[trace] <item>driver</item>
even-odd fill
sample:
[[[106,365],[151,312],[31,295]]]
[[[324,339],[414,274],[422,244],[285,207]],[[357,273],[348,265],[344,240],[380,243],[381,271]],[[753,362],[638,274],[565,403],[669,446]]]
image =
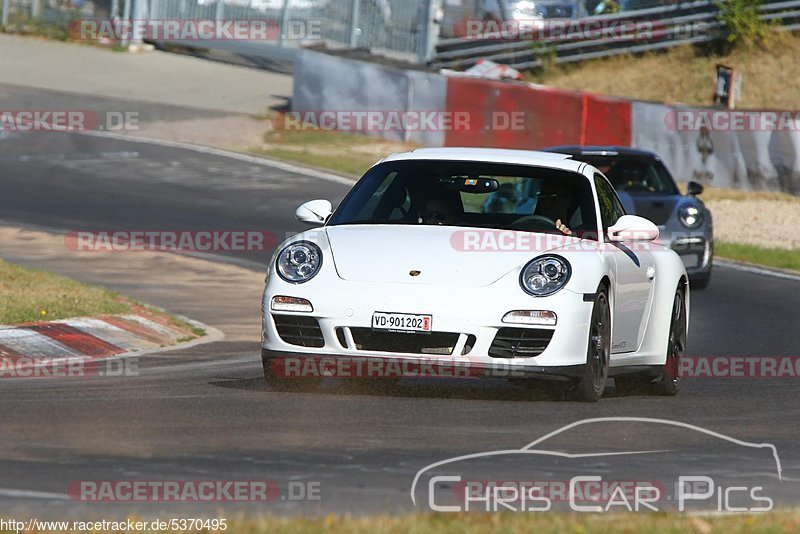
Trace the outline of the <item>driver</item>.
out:
[[[655,189],[649,184],[645,175],[645,167],[634,163],[623,162],[618,164],[609,171],[608,177],[615,189],[620,191],[637,192],[655,192]]]
[[[424,212],[419,217],[418,222],[430,225],[452,225],[455,221],[456,217],[456,213],[453,206],[443,198],[435,197],[428,200],[426,203]]]
[[[554,180],[545,180],[542,184],[541,188],[538,194],[538,199],[534,214],[543,216],[554,221],[555,228],[567,235],[572,235],[572,230],[564,224],[569,220],[569,215],[568,211],[572,202],[571,189]]]

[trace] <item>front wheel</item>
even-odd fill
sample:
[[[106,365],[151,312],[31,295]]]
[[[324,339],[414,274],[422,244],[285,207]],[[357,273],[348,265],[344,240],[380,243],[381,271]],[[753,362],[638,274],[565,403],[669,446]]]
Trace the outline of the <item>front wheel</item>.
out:
[[[687,338],[686,329],[686,313],[685,288],[678,288],[675,295],[670,320],[670,325],[665,364],[658,367],[654,374],[626,376],[615,378],[616,390],[623,395],[637,394],[671,396],[677,395],[680,389],[680,363],[685,354]]]
[[[584,367],[583,375],[575,387],[575,395],[577,400],[585,402],[597,402],[603,394],[608,375],[610,360],[611,330],[610,311],[607,289],[601,286],[595,297],[589,330],[589,336],[587,352],[587,361]]]

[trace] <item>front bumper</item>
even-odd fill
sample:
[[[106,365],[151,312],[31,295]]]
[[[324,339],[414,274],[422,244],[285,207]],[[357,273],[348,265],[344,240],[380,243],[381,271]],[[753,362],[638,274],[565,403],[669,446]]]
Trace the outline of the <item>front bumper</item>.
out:
[[[309,378],[366,379],[441,378],[545,379],[555,381],[568,381],[580,378],[584,371],[584,365],[560,366],[514,365],[506,361],[476,362],[462,357],[450,358],[433,358],[405,356],[387,356],[367,355],[350,356],[339,354],[310,354],[293,351],[285,352],[261,348],[262,362],[265,369],[270,369],[273,376],[289,380]]]
[[[565,289],[549,297],[535,298],[520,292],[514,295],[499,295],[497,289],[491,286],[459,289],[418,284],[387,284],[341,280],[316,293],[311,285],[290,285],[271,277],[262,298],[262,347],[265,357],[294,356],[365,358],[415,362],[425,361],[467,363],[477,369],[527,369],[532,375],[547,374],[572,377],[586,361],[589,324],[593,302],[582,294]],[[377,311],[433,315],[432,334],[372,332],[372,315]],[[503,323],[504,314],[514,310],[546,310],[556,312],[557,326],[532,326]],[[313,304],[313,312],[277,312],[270,309],[271,298],[277,295],[305,298]]]
[[[713,242],[709,235],[703,231],[686,234],[686,233],[677,232],[673,235],[669,235],[668,230],[660,228],[663,237],[659,239],[659,243],[675,251],[681,259],[687,272],[690,277],[710,272],[713,259]]]

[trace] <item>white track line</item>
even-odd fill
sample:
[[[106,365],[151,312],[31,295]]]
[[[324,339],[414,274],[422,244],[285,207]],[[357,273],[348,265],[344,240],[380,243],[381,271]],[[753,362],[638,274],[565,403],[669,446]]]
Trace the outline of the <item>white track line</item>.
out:
[[[795,274],[778,270],[770,269],[748,264],[720,259],[714,259],[714,264],[724,268],[755,274],[800,282],[800,274]]]
[[[249,155],[231,151],[193,144],[147,138],[110,132],[98,131],[76,131],[75,133],[83,135],[106,138],[138,143],[150,144],[173,148],[178,148],[222,157],[226,157],[258,165],[271,167],[307,176],[314,177],[336,183],[352,186],[355,180],[342,176],[265,157]]]
[[[69,496],[65,494],[28,490],[24,490],[11,488],[0,488],[0,496],[15,498],[29,498],[53,500],[70,500]]]

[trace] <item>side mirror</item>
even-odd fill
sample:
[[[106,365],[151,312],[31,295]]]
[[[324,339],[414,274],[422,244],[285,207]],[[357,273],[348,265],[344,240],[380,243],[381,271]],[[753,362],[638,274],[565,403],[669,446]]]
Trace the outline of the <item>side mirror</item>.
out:
[[[642,217],[631,215],[624,215],[612,226],[608,228],[607,235],[609,241],[614,242],[637,241],[653,241],[659,238],[659,229],[654,223]]]
[[[327,200],[312,200],[300,205],[295,212],[295,216],[298,221],[308,224],[315,225],[323,225],[332,212],[332,204]]]
[[[696,196],[702,194],[704,190],[704,186],[697,182],[693,181],[689,181],[687,188],[688,194],[692,196]]]

